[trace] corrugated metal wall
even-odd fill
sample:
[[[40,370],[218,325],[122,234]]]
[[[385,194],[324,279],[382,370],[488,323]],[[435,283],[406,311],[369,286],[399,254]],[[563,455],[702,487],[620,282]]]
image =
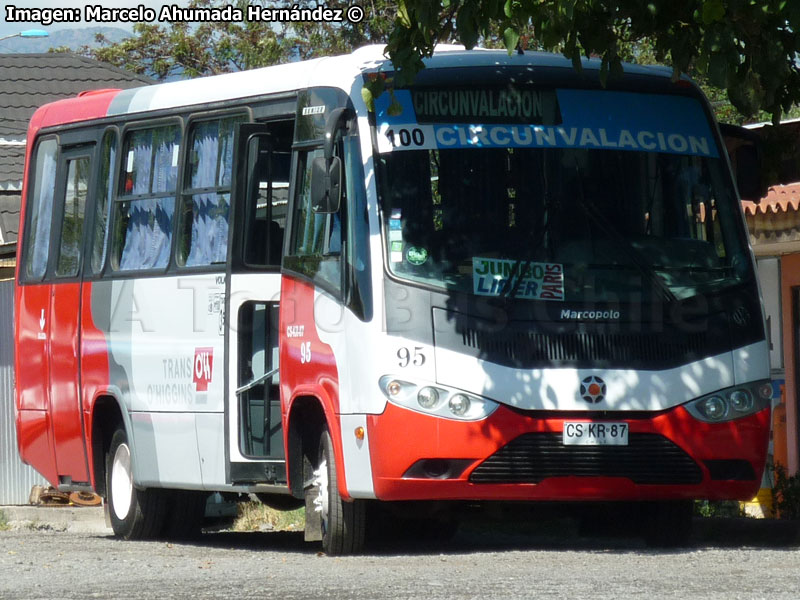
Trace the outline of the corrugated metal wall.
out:
[[[45,479],[30,467],[22,463],[18,456],[14,415],[14,354],[13,331],[14,297],[14,281],[0,281],[0,505],[27,504],[31,488],[35,484],[47,485]]]

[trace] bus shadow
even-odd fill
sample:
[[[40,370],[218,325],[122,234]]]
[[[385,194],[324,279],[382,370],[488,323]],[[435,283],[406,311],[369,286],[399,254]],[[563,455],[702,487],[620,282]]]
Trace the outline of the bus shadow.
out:
[[[528,551],[572,551],[665,554],[673,554],[713,548],[740,548],[793,549],[800,548],[800,521],[786,521],[746,518],[695,518],[692,536],[687,545],[673,548],[648,547],[642,535],[628,527],[620,526],[615,530],[616,523],[603,523],[594,528],[588,527],[576,519],[564,518],[533,523],[528,522],[506,523],[482,522],[464,523],[452,540],[422,543],[412,540],[383,540],[372,544],[367,552],[378,555],[399,554],[450,554],[455,555],[479,552]]]
[[[198,538],[184,542],[188,544],[212,548],[233,548],[253,551],[274,552],[272,551],[299,553],[312,555],[317,553],[319,549],[316,545],[304,542],[304,536],[303,531],[265,531],[237,532],[226,530],[205,533]]]
[[[610,522],[588,529],[578,519],[562,518],[529,522],[468,521],[463,523],[453,538],[448,540],[387,538],[369,540],[364,554],[375,556],[406,555],[462,555],[480,552],[547,551],[559,552],[570,551],[663,554],[673,554],[713,548],[739,548],[800,549],[800,521],[741,518],[695,518],[693,534],[687,546],[672,548],[651,548],[637,532]],[[321,555],[319,543],[305,543],[303,531],[270,531],[238,532],[223,530],[203,534],[199,539],[179,543],[212,548],[234,548],[260,552],[285,552],[309,555]]]

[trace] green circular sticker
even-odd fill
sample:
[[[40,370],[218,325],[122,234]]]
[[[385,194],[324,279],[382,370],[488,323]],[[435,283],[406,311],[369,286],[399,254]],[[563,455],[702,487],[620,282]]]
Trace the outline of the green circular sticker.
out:
[[[427,261],[428,255],[428,251],[424,248],[409,246],[406,251],[406,260],[411,264],[417,266],[423,265]]]

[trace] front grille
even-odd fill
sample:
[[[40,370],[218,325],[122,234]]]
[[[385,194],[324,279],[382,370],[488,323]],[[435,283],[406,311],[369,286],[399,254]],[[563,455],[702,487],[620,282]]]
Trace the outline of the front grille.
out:
[[[618,333],[539,333],[531,331],[509,330],[497,333],[481,331],[468,327],[462,333],[463,346],[473,348],[488,356],[502,356],[505,362],[522,365],[538,364],[543,362],[552,363],[587,363],[609,362],[615,364],[630,364],[638,362],[649,364],[665,364],[674,361],[677,356],[686,361],[704,355],[704,334],[672,336],[663,332],[630,334]]]
[[[434,342],[436,346],[500,365],[524,369],[556,367],[649,369],[664,369],[682,365],[730,350],[731,344],[727,322],[722,315],[710,315],[700,323],[660,324],[640,323],[635,330],[633,323],[576,323],[540,320],[510,320],[506,322],[497,322],[455,311],[433,308]]]
[[[702,480],[702,471],[692,458],[671,441],[657,434],[630,433],[628,446],[563,446],[561,433],[529,433],[516,438],[480,464],[469,477],[472,483],[538,483],[548,478],[557,477],[624,477],[638,484],[699,484]]]

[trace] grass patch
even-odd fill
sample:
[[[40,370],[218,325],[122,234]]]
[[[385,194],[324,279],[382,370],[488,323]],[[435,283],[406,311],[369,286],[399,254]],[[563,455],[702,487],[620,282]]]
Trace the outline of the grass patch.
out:
[[[304,508],[288,511],[284,511],[273,509],[259,502],[247,502],[238,504],[238,515],[231,529],[238,532],[272,530],[277,531],[302,531],[305,525]]]
[[[694,507],[694,514],[697,516],[713,518],[734,518],[747,516],[740,502],[736,501],[719,501],[697,500]]]
[[[6,514],[2,511],[0,509],[0,531],[6,531],[10,529],[10,528]]]

